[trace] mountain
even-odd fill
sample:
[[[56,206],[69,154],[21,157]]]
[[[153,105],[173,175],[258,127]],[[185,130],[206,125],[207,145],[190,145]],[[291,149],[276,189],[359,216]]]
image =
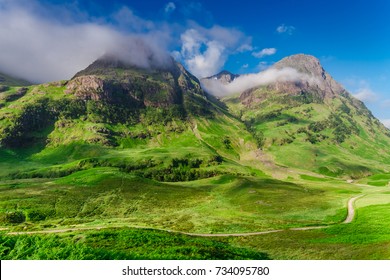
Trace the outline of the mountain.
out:
[[[36,134],[36,130],[42,130],[51,125],[55,125],[66,120],[80,120],[80,116],[85,116],[81,123],[90,122],[112,124],[138,123],[149,117],[155,117],[160,122],[170,118],[177,118],[182,119],[189,115],[211,115],[213,107],[200,86],[199,81],[179,64],[174,61],[164,69],[152,68],[148,69],[136,67],[122,62],[111,56],[104,56],[93,63],[84,70],[76,74],[71,80],[41,85],[30,88],[29,93],[29,102],[25,105],[23,101],[13,104],[14,111],[8,112],[12,121],[2,128],[1,144],[8,147],[16,147],[34,142],[32,134]],[[117,145],[110,135],[95,135],[86,141]],[[64,133],[60,133],[61,137],[44,141],[60,143],[66,143],[71,140]],[[73,138],[79,140],[86,140],[84,136]],[[51,133],[56,134],[56,129]],[[18,95],[19,99],[24,95]]]
[[[71,80],[21,88],[4,93],[0,105],[4,107],[0,112],[0,145],[6,148],[16,149],[38,146],[45,151],[54,150],[58,147],[68,147],[80,142],[84,145],[100,145],[107,148],[120,147],[124,148],[145,147],[166,147],[172,137],[179,139],[189,137],[195,147],[200,140],[209,157],[245,158],[249,162],[265,170],[269,167],[268,162],[298,169],[307,170],[325,175],[357,178],[367,176],[376,172],[384,172],[389,169],[390,159],[387,150],[390,144],[390,132],[371,113],[362,102],[352,96],[326,72],[315,57],[301,54],[288,57],[276,63],[272,68],[278,70],[287,69],[294,74],[295,80],[276,81],[266,85],[254,87],[235,95],[223,98],[219,101],[203,91],[199,81],[180,64],[173,60],[163,67],[140,68],[122,61],[113,56],[106,55],[75,75]],[[222,84],[231,83],[240,76],[225,71],[201,81],[219,80]],[[256,151],[256,145],[262,150]],[[178,144],[177,149],[184,148]]]
[[[201,79],[202,84],[203,83],[207,83],[210,80],[217,80],[221,82],[223,84],[228,84],[232,82],[241,75],[235,74],[234,74],[226,70],[224,70],[219,73],[215,75],[205,78]]]
[[[291,83],[284,83],[278,82],[273,84],[274,90],[278,91],[282,90],[290,94],[298,94],[303,92],[315,94],[317,98],[323,99],[330,98],[336,98],[345,92],[345,89],[330,76],[324,69],[316,57],[308,55],[299,54],[297,55],[287,57],[276,63],[272,67],[272,69],[292,68],[305,75],[299,82]],[[289,85],[289,87],[282,89],[284,85]]]
[[[9,75],[2,73],[0,73],[0,87],[4,88],[6,86],[26,86],[31,85],[31,83],[25,80],[13,77]],[[1,93],[1,89],[0,91]]]
[[[108,165],[145,173],[147,177],[167,180],[168,176],[180,176],[174,171],[167,173],[166,169],[173,164],[175,170],[185,164],[185,170],[180,173],[182,177],[190,176],[194,179],[198,177],[207,177],[234,170],[234,173],[250,173],[249,169],[235,162],[225,166],[223,158],[235,159],[255,148],[251,135],[245,130],[245,126],[232,116],[225,114],[223,107],[217,100],[203,91],[198,80],[180,64],[172,60],[166,67],[141,68],[124,62],[113,56],[104,56],[76,74],[71,80],[56,82],[24,88],[24,94],[6,102],[0,112],[0,150],[16,152],[34,151],[29,159],[45,162],[43,170],[30,171],[17,176],[32,176],[31,172],[40,176],[47,176],[47,168],[51,169],[50,165],[45,163],[70,164],[65,173],[91,167],[90,159],[92,153],[96,158],[93,166],[99,166],[103,161]],[[115,155],[119,150],[139,154],[131,160]],[[196,168],[189,167],[189,160],[194,160]],[[87,160],[88,164],[82,163],[80,168],[80,160]],[[180,163],[172,163],[173,158],[177,159]],[[106,159],[99,158],[106,154]],[[203,169],[198,169],[202,162]]]
[[[388,151],[390,144],[390,131],[381,124],[366,107],[363,103],[352,96],[324,70],[318,59],[312,56],[300,54],[285,58],[275,64],[271,69],[293,69],[297,74],[297,78],[292,81],[276,81],[267,85],[251,88],[237,95],[226,97],[221,100],[227,104],[231,111],[245,123],[250,131],[257,135],[259,144],[264,151],[270,153],[277,163],[287,166],[306,169],[327,175],[360,177],[369,175],[376,170],[389,170],[390,158]]]
[[[88,99],[105,101],[111,103],[119,103],[126,104],[131,107],[168,107],[171,105],[182,105],[195,96],[205,98],[205,94],[201,88],[197,79],[187,71],[186,71],[182,65],[173,61],[163,69],[161,68],[154,68],[144,69],[127,64],[120,61],[111,56],[106,56],[97,60],[84,70],[77,73],[67,85],[67,93],[73,94],[79,98],[87,100]]]

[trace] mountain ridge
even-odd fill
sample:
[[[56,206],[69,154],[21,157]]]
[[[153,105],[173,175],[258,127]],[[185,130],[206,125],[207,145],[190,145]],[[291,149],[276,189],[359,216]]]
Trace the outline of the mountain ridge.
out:
[[[6,104],[0,115],[0,143],[5,147],[16,149],[24,145],[33,145],[38,142],[51,149],[63,145],[71,145],[76,142],[101,145],[108,148],[144,145],[168,145],[169,140],[162,140],[161,133],[168,139],[174,135],[179,138],[189,132],[194,145],[198,141],[210,149],[208,153],[231,157],[244,157],[242,153],[250,154],[257,146],[265,156],[270,155],[275,159],[275,163],[328,175],[362,177],[381,169],[381,163],[389,164],[390,160],[384,151],[389,141],[390,134],[363,104],[340,87],[322,67],[315,57],[303,55],[295,55],[276,63],[275,69],[301,68],[314,81],[304,81],[300,72],[289,71],[298,77],[292,81],[281,81],[251,88],[234,96],[225,97],[219,101],[203,91],[200,82],[179,63],[175,63],[165,68],[142,68],[127,64],[107,56],[94,62],[85,69],[77,73],[71,80],[30,87],[14,101]],[[242,77],[223,71],[210,79],[219,78],[232,82]],[[252,164],[259,165],[262,161],[255,163],[257,156],[251,155]],[[248,143],[242,142],[241,135],[247,135]],[[372,150],[372,155],[365,153],[366,148]],[[213,139],[211,144],[204,139]],[[214,130],[209,129],[212,123]]]

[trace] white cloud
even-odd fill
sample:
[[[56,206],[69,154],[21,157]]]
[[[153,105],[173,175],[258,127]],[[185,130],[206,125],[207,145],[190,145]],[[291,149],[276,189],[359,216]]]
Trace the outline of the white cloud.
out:
[[[156,31],[145,33],[143,30],[142,35],[137,35],[136,30],[154,29],[153,24],[136,16],[128,9],[121,9],[114,19],[133,26],[133,34],[123,34],[113,29],[109,24],[89,22],[78,22],[74,19],[70,19],[64,23],[52,18],[48,18],[40,16],[46,8],[34,2],[0,0],[0,71],[36,82],[44,82],[71,78],[75,73],[84,68],[96,59],[106,53],[115,53],[119,55],[126,61],[142,67],[147,67],[153,64],[166,63],[169,58],[165,51],[165,47],[162,41],[163,36]],[[30,8],[27,4],[35,3],[34,9]],[[127,21],[122,20],[127,17]]]
[[[176,8],[176,6],[174,2],[169,2],[165,7],[165,9],[164,9],[167,14],[168,12],[168,14],[173,12]]]
[[[390,129],[390,119],[384,119],[380,121],[386,126],[386,127]]]
[[[296,28],[293,26],[288,26],[284,24],[282,24],[276,28],[276,31],[281,34],[281,33],[285,33],[291,35],[292,35]]]
[[[246,64],[242,65],[243,70],[244,69],[247,69],[249,66],[249,64]]]
[[[244,43],[246,44],[241,45],[237,50],[238,52],[242,52],[251,51],[253,50],[253,46],[250,44]]]
[[[258,52],[253,52],[252,55],[257,58],[261,58],[265,56],[269,56],[274,54],[278,51],[277,50],[276,48],[265,48],[260,51]]]
[[[366,85],[356,90],[358,91],[353,94],[353,96],[356,98],[362,101],[363,102],[374,102],[378,100],[378,95],[372,91],[372,89],[367,85]]]
[[[315,83],[312,77],[306,74],[300,73],[295,69],[286,67],[288,68],[276,69],[272,68],[265,71],[254,74],[242,75],[237,78],[232,82],[228,84],[224,84],[217,80],[207,80],[202,82],[203,88],[208,92],[216,96],[225,96],[237,93],[240,93],[248,89],[277,82],[291,82],[303,80],[307,81],[310,83]]]
[[[217,73],[225,63],[229,55],[235,52],[243,46],[242,42],[249,39],[241,32],[235,29],[227,28],[219,26],[213,26],[212,28],[208,29],[195,25],[194,27],[187,30],[181,35],[182,46],[180,52],[174,52],[173,55],[180,60],[182,60],[185,65],[193,74],[199,78],[207,77]]]

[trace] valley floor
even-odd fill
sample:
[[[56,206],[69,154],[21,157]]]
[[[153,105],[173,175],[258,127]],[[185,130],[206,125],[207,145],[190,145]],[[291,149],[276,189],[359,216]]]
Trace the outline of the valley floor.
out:
[[[66,179],[50,180],[17,180],[1,183],[2,208],[7,203],[16,203],[20,206],[34,208],[29,213],[35,213],[37,221],[32,221],[30,214],[28,221],[16,226],[8,225],[1,228],[2,259],[79,259],[78,250],[92,250],[87,258],[174,259],[256,259],[260,258],[275,259],[390,259],[390,187],[377,187],[360,184],[348,184],[340,180],[311,178],[286,182],[270,179],[227,175],[190,182],[170,183],[159,183],[116,172],[111,169],[99,169],[102,177],[98,179],[99,183],[86,181],[88,172],[97,172],[89,170],[82,181],[73,178],[73,188]],[[106,235],[112,236],[113,240],[119,236],[129,242],[112,248],[98,241]],[[58,255],[51,255],[44,251],[53,246],[54,239],[59,244]],[[134,237],[145,239],[154,246],[143,247],[142,252],[135,248],[141,242]],[[41,252],[21,253],[23,247],[40,248]],[[54,205],[57,214],[46,212]],[[177,243],[177,238],[185,240],[185,247],[181,242]],[[220,256],[217,251],[230,251]],[[48,216],[40,220],[39,215]],[[106,252],[100,256],[97,252]]]

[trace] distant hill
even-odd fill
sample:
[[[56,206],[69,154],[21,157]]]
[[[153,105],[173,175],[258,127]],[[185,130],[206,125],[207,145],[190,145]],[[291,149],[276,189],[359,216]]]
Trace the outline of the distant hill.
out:
[[[13,77],[10,76],[3,73],[0,73],[0,86],[26,86],[31,85],[31,83],[25,80]]]

